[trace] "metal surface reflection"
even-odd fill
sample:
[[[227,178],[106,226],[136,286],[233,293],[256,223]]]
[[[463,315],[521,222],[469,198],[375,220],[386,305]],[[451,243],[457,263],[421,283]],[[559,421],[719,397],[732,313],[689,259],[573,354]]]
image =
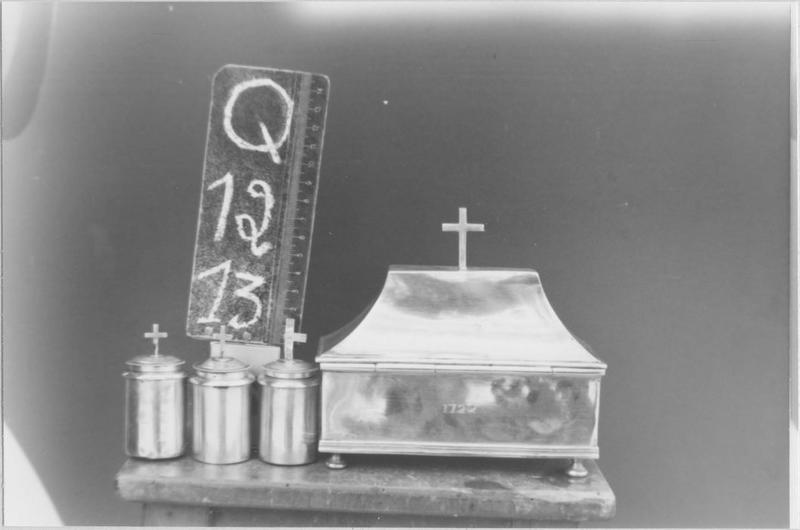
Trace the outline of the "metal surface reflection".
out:
[[[322,339],[317,359],[323,371],[321,452],[338,453],[389,453],[525,457],[596,458],[600,380],[607,367],[570,334],[550,306],[536,271],[521,269],[390,268],[384,288],[374,304],[352,324]]]

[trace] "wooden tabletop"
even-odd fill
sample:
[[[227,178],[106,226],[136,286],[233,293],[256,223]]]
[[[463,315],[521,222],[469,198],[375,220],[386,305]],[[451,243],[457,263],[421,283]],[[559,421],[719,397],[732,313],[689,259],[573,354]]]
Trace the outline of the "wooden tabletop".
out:
[[[271,465],[255,459],[240,464],[222,465],[203,464],[188,457],[164,461],[128,460],[117,475],[117,489],[122,498],[130,501],[215,507],[272,510],[308,510],[330,512],[371,513],[572,522],[609,519],[616,513],[614,494],[594,461],[584,461],[589,475],[582,479],[568,479],[562,472],[568,462],[560,460],[537,460],[375,456],[348,456],[349,467],[343,470],[329,470],[321,459],[312,465],[287,467]]]

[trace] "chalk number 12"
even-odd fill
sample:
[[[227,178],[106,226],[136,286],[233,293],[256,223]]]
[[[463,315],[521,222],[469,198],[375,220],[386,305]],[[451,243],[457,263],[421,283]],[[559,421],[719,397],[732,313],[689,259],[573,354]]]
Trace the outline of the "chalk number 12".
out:
[[[271,188],[267,182],[259,179],[252,179],[247,188],[248,194],[255,199],[260,198],[263,202],[263,215],[260,223],[256,223],[255,219],[250,214],[240,214],[235,216],[237,231],[241,239],[250,243],[251,253],[257,257],[261,257],[273,247],[270,242],[258,242],[259,238],[268,230],[275,201]],[[219,241],[224,238],[234,190],[234,181],[233,176],[229,171],[225,176],[211,183],[207,189],[211,190],[224,185],[222,206],[218,217],[214,234],[214,241]]]

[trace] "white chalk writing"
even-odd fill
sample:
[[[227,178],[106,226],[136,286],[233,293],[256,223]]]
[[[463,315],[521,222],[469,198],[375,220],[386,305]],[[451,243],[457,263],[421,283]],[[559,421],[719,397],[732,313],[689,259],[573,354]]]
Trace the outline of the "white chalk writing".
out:
[[[231,260],[228,260],[203,272],[198,274],[196,278],[201,279],[215,274],[218,272],[223,272],[223,278],[219,285],[218,291],[208,315],[198,319],[198,323],[206,323],[219,322],[219,319],[216,315],[223,297],[231,267]]]
[[[263,198],[263,214],[259,229],[257,229],[255,220],[248,214],[240,214],[235,217],[239,236],[244,240],[250,242],[250,247],[251,251],[255,256],[260,257],[272,248],[272,244],[269,242],[258,243],[259,238],[265,233],[269,226],[273,207],[275,202],[271,189],[268,183],[262,180],[254,179],[249,184],[247,190],[251,197],[256,198]],[[245,229],[249,226],[249,230]]]
[[[229,324],[232,328],[237,329],[245,328],[257,322],[261,315],[262,309],[262,304],[259,298],[253,294],[253,290],[259,287],[265,283],[265,278],[244,272],[238,272],[234,275],[239,279],[249,282],[245,287],[238,289],[234,292],[235,296],[249,300],[255,305],[255,310],[252,317],[247,322],[241,322],[238,314],[229,320]]]
[[[211,190],[221,185],[225,185],[223,196],[223,203],[217,221],[214,237],[214,241],[219,241],[223,239],[225,232],[227,223],[227,219],[233,195],[233,175],[229,172],[223,177],[215,181],[210,185],[208,186],[207,190]]]
[[[257,322],[262,312],[262,302],[252,291],[265,284],[265,278],[245,272],[234,272],[234,276],[238,279],[249,283],[245,286],[234,291],[234,296],[248,300],[255,305],[252,317],[246,321],[241,320],[240,315],[236,315],[229,320],[228,325],[235,329],[240,329],[248,327]],[[231,260],[227,260],[197,275],[197,279],[202,279],[222,272],[222,277],[217,288],[217,293],[208,315],[198,319],[198,323],[212,323],[221,322],[217,314],[226,289],[231,271]]]
[[[294,108],[294,102],[284,88],[271,79],[263,78],[249,80],[237,85],[232,89],[224,110],[224,116],[223,127],[229,138],[239,147],[246,150],[268,153],[275,164],[282,164],[278,149],[287,141]],[[280,133],[275,140],[266,125],[260,121],[258,123],[264,143],[260,144],[254,144],[240,137],[233,127],[233,112],[234,106],[240,95],[245,91],[257,87],[268,87],[274,90],[280,97],[285,109],[286,116]]]
[[[255,219],[249,214],[239,214],[235,216],[238,235],[245,241],[250,242],[250,249],[253,255],[261,257],[273,248],[269,241],[259,243],[259,239],[265,234],[269,227],[275,202],[274,196],[268,183],[258,179],[252,179],[247,188],[248,195],[256,199],[263,198],[263,211],[260,223],[256,223]],[[214,236],[214,241],[221,241],[225,235],[228,217],[234,192],[234,180],[230,172],[223,177],[213,182],[207,189],[212,190],[224,184],[223,199],[216,225]]]

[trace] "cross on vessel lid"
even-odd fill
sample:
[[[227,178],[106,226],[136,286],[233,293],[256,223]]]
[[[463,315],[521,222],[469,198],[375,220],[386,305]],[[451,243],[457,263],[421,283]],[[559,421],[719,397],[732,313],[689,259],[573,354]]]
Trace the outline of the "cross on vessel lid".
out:
[[[156,322],[152,326],[152,332],[145,332],[144,335],[145,338],[150,338],[154,346],[154,350],[153,355],[158,357],[159,353],[159,339],[168,337],[168,334],[165,332],[159,332],[159,326]]]
[[[168,336],[167,332],[160,332],[158,323],[152,324],[152,331],[144,333],[144,338],[151,339],[154,346],[153,353],[146,355],[140,355],[126,362],[126,363],[132,371],[143,372],[163,372],[174,371],[184,364],[184,361],[176,357],[168,355],[160,355],[159,350],[159,340]]]
[[[289,360],[294,359],[294,343],[305,343],[307,338],[306,333],[295,332],[295,322],[293,318],[286,318],[285,327],[283,338],[284,340],[282,354],[282,358]]]
[[[213,333],[213,328],[206,328],[206,334],[217,341],[219,345],[218,351],[216,355],[212,354],[203,362],[194,366],[197,371],[212,374],[232,374],[246,371],[249,369],[249,365],[235,358],[226,356],[224,352],[226,341],[232,339],[232,335],[226,333],[226,325],[221,325],[217,333]]]
[[[307,338],[306,333],[295,332],[295,322],[293,318],[287,318],[285,323],[283,348],[280,359],[264,365],[264,372],[266,376],[283,379],[299,379],[311,377],[318,372],[318,368],[314,365],[303,360],[294,358],[294,343],[305,343]]]

